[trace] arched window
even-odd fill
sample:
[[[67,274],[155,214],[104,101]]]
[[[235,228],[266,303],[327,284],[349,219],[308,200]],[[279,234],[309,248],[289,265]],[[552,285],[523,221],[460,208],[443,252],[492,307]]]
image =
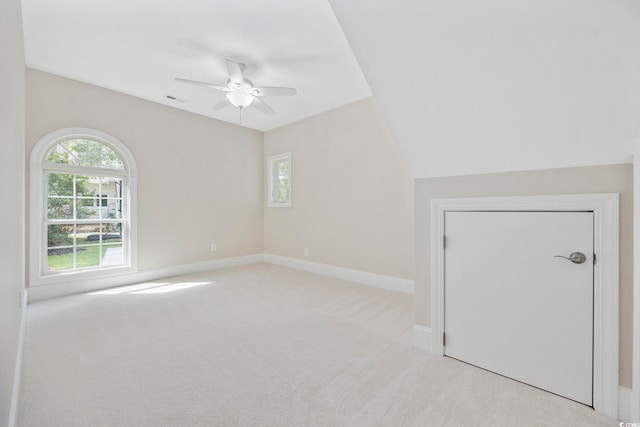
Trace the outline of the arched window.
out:
[[[135,270],[135,208],[136,168],[134,159],[126,147],[113,137],[94,130],[73,128],[60,130],[47,135],[38,142],[31,155],[30,186],[31,190],[30,284],[46,284],[70,279],[69,275],[98,276]]]

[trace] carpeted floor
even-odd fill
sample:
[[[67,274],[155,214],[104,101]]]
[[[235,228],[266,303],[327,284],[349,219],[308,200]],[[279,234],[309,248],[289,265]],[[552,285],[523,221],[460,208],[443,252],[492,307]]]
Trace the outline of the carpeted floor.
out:
[[[618,424],[585,406],[447,358],[430,356],[412,347],[413,297],[267,264],[256,264],[48,301],[29,305],[19,426],[49,427],[150,426],[610,426]]]

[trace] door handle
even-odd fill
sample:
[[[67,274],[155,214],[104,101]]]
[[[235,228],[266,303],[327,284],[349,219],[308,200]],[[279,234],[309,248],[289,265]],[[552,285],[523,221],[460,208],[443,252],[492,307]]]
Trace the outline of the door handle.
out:
[[[554,256],[554,257],[558,257],[569,260],[570,261],[576,264],[581,264],[585,262],[587,258],[586,257],[583,253],[579,252],[573,252],[567,257],[559,255]]]

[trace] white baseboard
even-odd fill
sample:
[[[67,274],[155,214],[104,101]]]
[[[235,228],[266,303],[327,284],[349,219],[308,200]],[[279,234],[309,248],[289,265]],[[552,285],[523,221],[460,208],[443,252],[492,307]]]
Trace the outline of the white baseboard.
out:
[[[407,294],[414,294],[414,281],[400,278],[372,273],[324,264],[300,260],[292,258],[269,254],[264,254],[264,261],[270,263],[290,268],[314,273],[384,289],[390,290]]]
[[[632,389],[625,387],[621,386],[619,387],[618,406],[619,404],[618,413],[618,420],[625,422],[637,422],[640,420],[633,420],[631,413],[631,399],[633,394]]]
[[[256,254],[250,255],[161,268],[139,271],[135,273],[89,280],[71,280],[53,285],[46,285],[30,286],[29,291],[29,302],[35,302],[80,293],[93,291],[163,278],[206,271],[261,262],[266,262],[291,268],[329,276],[366,285],[409,294],[414,294],[414,282],[410,280],[312,262],[268,254]]]
[[[8,427],[13,427],[17,425],[18,413],[19,408],[22,379],[22,372],[26,324],[27,300],[27,289],[23,289],[21,295],[21,316],[18,343],[18,348],[14,373],[14,378]]]
[[[95,291],[112,287],[127,285],[152,280],[194,273],[262,262],[264,254],[255,254],[244,256],[234,257],[153,269],[139,271],[131,274],[88,280],[71,280],[67,282],[50,285],[30,286],[28,302],[34,302],[85,292]]]
[[[431,354],[432,348],[432,328],[423,326],[422,325],[414,324],[413,333],[413,340],[414,346],[418,348],[426,351]]]

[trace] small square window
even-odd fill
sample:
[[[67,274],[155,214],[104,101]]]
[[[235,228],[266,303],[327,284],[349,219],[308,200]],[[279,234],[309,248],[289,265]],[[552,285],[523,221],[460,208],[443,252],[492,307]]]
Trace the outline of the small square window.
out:
[[[268,207],[291,207],[291,152],[268,157]]]

